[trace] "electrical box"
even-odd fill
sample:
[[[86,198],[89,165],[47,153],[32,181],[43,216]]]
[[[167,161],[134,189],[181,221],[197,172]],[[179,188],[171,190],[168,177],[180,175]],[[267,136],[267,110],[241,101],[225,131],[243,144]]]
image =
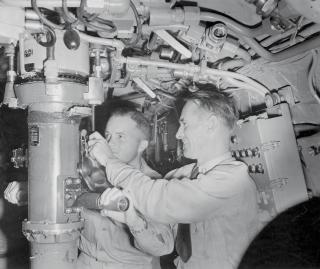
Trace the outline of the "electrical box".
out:
[[[308,199],[308,195],[304,175],[297,145],[291,119],[289,108],[287,104],[280,104],[272,110],[278,112],[275,116],[265,113],[239,121],[234,134],[231,139],[231,147],[233,155],[236,159],[243,161],[247,164],[249,173],[256,183],[259,195],[259,203],[262,221],[268,221],[276,215],[288,208],[292,206]]]

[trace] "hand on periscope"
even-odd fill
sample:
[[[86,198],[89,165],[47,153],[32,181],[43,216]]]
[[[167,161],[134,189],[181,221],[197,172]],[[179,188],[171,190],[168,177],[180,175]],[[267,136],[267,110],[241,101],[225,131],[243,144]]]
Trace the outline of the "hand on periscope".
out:
[[[101,215],[104,216],[109,217],[119,222],[127,224],[132,232],[139,232],[147,228],[146,222],[142,215],[135,209],[133,205],[132,198],[128,192],[122,191],[116,188],[107,188],[102,194],[100,198],[100,203],[103,207],[107,207],[111,204],[120,199],[120,198],[125,196],[129,201],[129,207],[125,212],[120,211],[116,211],[108,209],[101,209]]]
[[[89,153],[91,157],[97,161],[100,165],[105,166],[106,163],[108,159],[113,158],[114,158],[114,156],[107,141],[102,135],[97,132],[93,132],[89,137],[88,145],[89,147]]]

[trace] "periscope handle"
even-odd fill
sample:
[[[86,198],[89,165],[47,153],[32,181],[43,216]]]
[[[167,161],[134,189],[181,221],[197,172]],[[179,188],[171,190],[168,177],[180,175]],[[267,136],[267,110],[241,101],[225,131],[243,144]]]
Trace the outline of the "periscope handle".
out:
[[[105,209],[113,211],[120,211],[124,212],[128,210],[130,203],[128,198],[124,196],[121,196],[111,201],[110,202],[108,205],[102,205],[100,200],[101,198],[101,196],[100,195],[97,201],[98,207],[100,209]]]

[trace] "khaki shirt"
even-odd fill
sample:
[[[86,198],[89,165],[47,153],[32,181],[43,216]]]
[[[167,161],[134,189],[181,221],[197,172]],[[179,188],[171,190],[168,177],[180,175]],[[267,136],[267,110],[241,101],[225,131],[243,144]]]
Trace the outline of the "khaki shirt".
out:
[[[115,159],[109,160],[106,167],[107,176],[112,184],[126,188],[132,196],[135,207],[143,214],[151,219],[167,224],[190,223],[192,247],[192,255],[188,262],[184,264],[178,257],[177,264],[178,268],[194,269],[221,268],[236,268],[245,250],[258,231],[258,214],[257,193],[255,185],[247,171],[247,167],[244,163],[237,161],[228,153],[212,160],[199,169],[200,173],[198,178],[191,181],[189,177],[194,164],[188,165],[170,172],[166,175],[165,179],[159,179],[155,181]]]
[[[160,268],[159,259],[154,258],[152,255],[158,256],[167,254],[171,252],[173,248],[173,234],[169,225],[148,221],[148,228],[140,233],[133,236],[130,232],[129,228],[124,224],[118,222],[106,217],[102,217],[99,212],[90,210],[84,210],[82,216],[85,221],[84,229],[81,234],[79,245],[81,252],[78,260],[77,267],[83,269],[87,268],[100,269],[151,269]],[[141,170],[151,178],[160,178],[159,174],[153,170],[143,161]]]

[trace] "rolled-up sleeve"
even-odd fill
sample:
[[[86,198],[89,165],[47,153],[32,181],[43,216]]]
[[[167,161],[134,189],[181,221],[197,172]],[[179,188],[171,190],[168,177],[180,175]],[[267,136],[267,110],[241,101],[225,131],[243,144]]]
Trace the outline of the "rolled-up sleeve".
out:
[[[240,167],[234,167],[230,166],[222,169],[216,169],[205,175],[200,175],[197,180],[191,180],[188,178],[180,178],[182,179],[173,178],[170,180],[162,179],[152,180],[139,171],[115,159],[109,161],[106,166],[107,175],[113,185],[125,188],[132,196],[135,207],[144,215],[155,221],[168,224],[177,223],[194,223],[209,218],[212,212],[219,210],[224,201],[230,197],[237,194],[237,192],[245,182],[241,179],[246,177],[240,175],[247,170],[244,170]],[[233,179],[236,174],[237,176],[236,180]]]

